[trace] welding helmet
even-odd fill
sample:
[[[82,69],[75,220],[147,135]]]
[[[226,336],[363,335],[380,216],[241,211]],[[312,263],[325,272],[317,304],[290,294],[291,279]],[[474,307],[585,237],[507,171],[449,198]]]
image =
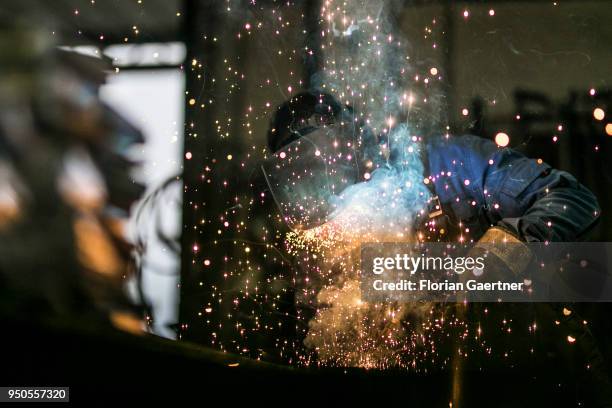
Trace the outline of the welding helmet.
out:
[[[352,185],[363,180],[366,170],[364,148],[374,136],[356,119],[351,108],[341,104],[331,95],[319,92],[306,92],[297,95],[280,106],[277,110],[268,133],[268,145],[272,153],[261,166],[268,188],[281,212],[283,218],[290,228],[298,230],[313,228],[331,220],[342,206],[343,192]]]

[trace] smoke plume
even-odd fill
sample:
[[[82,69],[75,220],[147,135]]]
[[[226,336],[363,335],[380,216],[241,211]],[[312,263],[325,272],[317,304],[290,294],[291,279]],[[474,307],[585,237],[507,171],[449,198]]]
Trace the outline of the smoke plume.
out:
[[[340,2],[324,1],[321,17],[325,28],[322,32],[322,50],[325,56],[323,69],[312,81],[321,89],[332,93],[355,108],[355,114],[378,134],[380,142],[366,155],[372,159],[367,163],[363,182],[352,185],[335,197],[334,205],[337,209],[326,224],[310,230],[290,233],[287,241],[290,250],[308,260],[301,281],[304,285],[303,296],[315,298],[307,302],[316,308],[315,316],[310,320],[305,345],[316,353],[319,362],[325,364],[379,368],[398,366],[413,366],[419,355],[429,354],[426,331],[433,329],[425,321],[434,311],[429,304],[371,304],[362,302],[359,284],[359,245],[366,242],[411,241],[415,219],[423,213],[431,194],[423,182],[424,172],[421,156],[421,139],[406,120],[413,96],[402,89],[403,76],[409,72],[405,44],[386,18],[393,3],[380,0],[347,0]]]

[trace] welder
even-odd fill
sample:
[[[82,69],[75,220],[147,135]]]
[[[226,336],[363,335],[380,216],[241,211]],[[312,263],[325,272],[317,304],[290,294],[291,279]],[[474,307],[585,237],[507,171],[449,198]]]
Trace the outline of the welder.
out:
[[[598,222],[600,211],[596,197],[570,174],[553,168],[541,160],[531,159],[513,149],[499,147],[490,140],[470,135],[457,136],[442,135],[418,139],[424,172],[422,182],[431,193],[425,209],[414,223],[413,233],[424,241],[470,241],[475,243],[504,242],[514,243],[512,251],[497,254],[498,260],[509,273],[518,276],[532,257],[526,242],[573,242],[583,240]],[[267,141],[272,155],[263,168],[268,187],[281,211],[283,219],[294,229],[307,230],[330,222],[338,212],[336,199],[344,188],[356,183],[367,182],[380,163],[392,161],[394,152],[385,134],[377,135],[351,106],[340,103],[333,95],[319,91],[310,91],[296,95],[279,106],[272,118]],[[593,389],[600,391],[609,383],[602,358],[592,337],[576,314],[556,303],[545,306],[534,306],[535,314],[546,321],[539,327],[554,323],[583,333],[581,349],[570,357],[562,356],[589,368],[590,372],[584,374],[587,392],[594,398]],[[496,310],[510,320],[528,319],[522,306],[516,310],[509,304],[474,308],[471,320],[478,320],[485,314],[494,315]],[[543,327],[549,355],[563,349],[565,339]],[[326,156],[326,160],[319,162],[308,158]],[[325,144],[334,143],[333,148],[326,149]],[[600,400],[608,400],[610,396],[602,395]]]
[[[435,219],[451,228],[442,232],[453,240],[460,233],[459,226],[474,240],[487,239],[499,234],[517,242],[571,242],[583,239],[598,221],[600,210],[595,196],[569,173],[552,168],[541,160],[529,159],[511,148],[500,148],[490,140],[470,135],[433,137],[423,140],[422,157],[425,170],[424,182],[433,193],[425,222]],[[319,92],[305,92],[297,95],[278,107],[268,133],[268,146],[272,152],[279,152],[306,135],[310,138],[322,128],[336,127],[336,132],[345,133],[347,137],[360,133],[353,146],[356,165],[353,174],[356,182],[364,180],[363,174],[367,171],[367,152],[381,145],[378,137],[360,120],[351,107],[340,103],[330,94]],[[317,215],[309,214],[310,223],[301,226],[311,227],[326,221],[325,210]],[[281,191],[272,186],[273,193],[286,194],[289,190]],[[294,200],[301,193],[296,190]],[[290,199],[288,195],[277,199]],[[429,236],[431,241],[440,238]],[[304,218],[303,214],[294,218]],[[346,171],[341,176],[346,178]]]

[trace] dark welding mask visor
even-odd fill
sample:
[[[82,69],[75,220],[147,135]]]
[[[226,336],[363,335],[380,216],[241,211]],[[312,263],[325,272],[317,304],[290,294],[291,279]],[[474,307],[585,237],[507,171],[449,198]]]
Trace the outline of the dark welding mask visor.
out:
[[[340,127],[332,126],[318,128],[302,136],[282,148],[264,162],[262,169],[269,189],[280,210],[284,220],[293,230],[303,230],[313,228],[331,220],[342,203],[342,192],[348,187],[358,182],[359,169],[354,144],[350,138],[343,137]]]

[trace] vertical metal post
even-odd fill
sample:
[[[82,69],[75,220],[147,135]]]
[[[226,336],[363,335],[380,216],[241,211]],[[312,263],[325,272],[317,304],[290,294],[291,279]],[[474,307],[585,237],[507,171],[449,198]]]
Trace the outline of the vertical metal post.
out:
[[[184,65],[186,81],[185,110],[184,151],[189,154],[190,160],[184,160],[183,169],[184,190],[183,194],[181,252],[181,282],[189,282],[192,278],[195,259],[191,249],[197,232],[194,228],[203,202],[198,199],[201,194],[198,190],[201,183],[200,177],[203,159],[212,148],[211,141],[214,129],[216,103],[210,103],[213,84],[215,65],[219,52],[219,42],[214,40],[218,28],[222,23],[218,5],[216,1],[196,0],[184,0],[184,27],[183,36],[187,51]],[[194,298],[184,291],[189,289],[181,283],[179,315],[179,322],[185,322],[185,316],[194,311],[199,306],[192,303]],[[209,197],[206,202],[210,206],[215,206],[215,197]],[[206,109],[198,109],[203,103]]]
[[[306,33],[303,75],[304,89],[311,89],[313,76],[322,69],[322,63],[321,36],[320,32],[322,28],[320,18],[321,0],[304,1],[304,21]]]

